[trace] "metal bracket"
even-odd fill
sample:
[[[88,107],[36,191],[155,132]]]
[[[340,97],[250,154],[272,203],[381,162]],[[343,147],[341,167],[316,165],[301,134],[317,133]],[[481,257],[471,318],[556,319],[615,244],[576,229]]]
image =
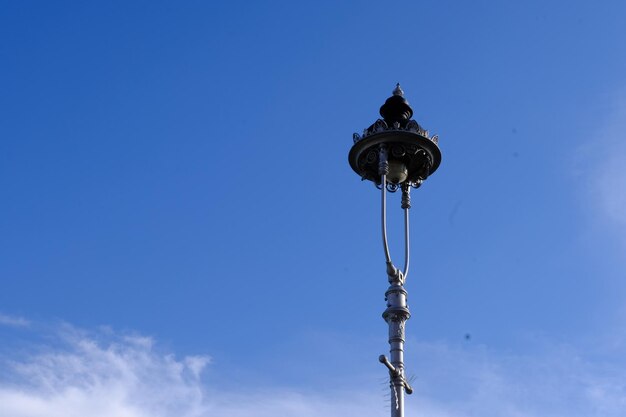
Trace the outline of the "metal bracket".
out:
[[[404,273],[394,266],[391,262],[387,262],[387,267],[386,271],[388,276],[388,282],[391,284],[396,283],[400,285],[404,285],[405,281],[405,277]]]
[[[390,375],[391,380],[398,379],[404,387],[407,394],[413,394],[413,389],[405,378],[400,371],[393,366],[385,355],[379,355],[379,361],[388,368]]]

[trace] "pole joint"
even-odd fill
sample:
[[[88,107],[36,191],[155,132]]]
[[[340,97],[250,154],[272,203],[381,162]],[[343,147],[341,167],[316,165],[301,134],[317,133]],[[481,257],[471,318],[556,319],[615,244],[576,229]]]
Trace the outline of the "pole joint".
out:
[[[405,282],[404,277],[404,273],[394,266],[391,262],[387,262],[386,272],[387,272],[388,277],[388,281],[390,284],[394,284],[402,286]]]

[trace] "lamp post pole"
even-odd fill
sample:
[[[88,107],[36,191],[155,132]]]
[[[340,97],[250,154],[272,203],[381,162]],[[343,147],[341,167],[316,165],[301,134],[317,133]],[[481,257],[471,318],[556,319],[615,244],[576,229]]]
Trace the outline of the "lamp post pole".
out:
[[[432,136],[415,121],[411,119],[413,112],[398,83],[390,97],[380,109],[381,118],[364,130],[362,135],[355,133],[353,137],[354,143],[349,153],[349,162],[353,170],[364,180],[372,181],[381,191],[381,215],[382,237],[389,287],[384,295],[388,306],[382,315],[388,325],[390,351],[389,358],[382,354],[378,359],[389,371],[391,395],[391,417],[404,417],[404,393],[411,394],[413,391],[406,378],[404,362],[405,324],[410,317],[410,313],[407,303],[407,293],[404,286],[409,270],[410,249],[409,240],[409,226],[410,192],[411,188],[418,188],[439,166],[441,159],[437,136]],[[401,207],[404,212],[405,260],[403,270],[398,269],[392,261],[387,238],[387,192],[393,193],[401,190]]]

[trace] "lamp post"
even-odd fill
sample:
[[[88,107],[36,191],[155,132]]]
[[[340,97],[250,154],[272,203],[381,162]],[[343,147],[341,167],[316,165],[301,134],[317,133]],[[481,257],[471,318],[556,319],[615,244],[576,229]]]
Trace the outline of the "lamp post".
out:
[[[411,119],[413,112],[398,83],[392,94],[379,110],[382,117],[364,131],[362,135],[355,133],[353,137],[354,143],[349,153],[349,163],[353,170],[364,180],[372,181],[381,192],[381,213],[382,237],[388,280],[390,285],[385,294],[387,307],[383,314],[384,320],[388,323],[389,333],[390,357],[380,356],[379,361],[389,369],[391,395],[391,417],[404,417],[404,393],[411,394],[412,390],[405,376],[404,359],[405,323],[410,317],[407,301],[407,293],[404,286],[409,270],[409,224],[410,194],[411,188],[419,188],[423,181],[437,169],[441,161],[441,154],[437,145],[438,137],[432,136],[415,121]],[[387,239],[387,192],[393,193],[401,190],[401,207],[404,211],[405,259],[403,270],[398,269],[392,261]]]

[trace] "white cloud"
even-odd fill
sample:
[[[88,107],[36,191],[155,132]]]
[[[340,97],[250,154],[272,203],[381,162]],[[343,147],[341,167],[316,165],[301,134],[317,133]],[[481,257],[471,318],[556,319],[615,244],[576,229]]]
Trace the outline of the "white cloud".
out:
[[[2,325],[14,327],[26,327],[30,325],[29,321],[21,317],[7,315],[0,313],[0,325]]]
[[[346,385],[313,387],[306,391],[282,387],[252,386],[243,381],[228,390],[222,382],[232,376],[210,373],[211,378],[202,378],[202,370],[211,365],[208,356],[191,356],[178,359],[173,355],[159,351],[152,339],[139,336],[118,335],[111,331],[88,333],[67,326],[55,332],[57,341],[52,345],[36,346],[35,353],[25,357],[17,352],[6,357],[0,369],[0,417],[218,417],[333,416],[357,415],[364,417],[387,416],[389,404],[379,386],[367,386],[371,380],[357,375],[346,375],[346,380],[352,384],[349,390]],[[518,355],[493,351],[487,348],[411,342],[410,367],[418,377],[413,383],[416,393],[407,399],[407,416],[452,417],[607,417],[622,416],[626,405],[625,361],[602,361],[589,359],[574,349],[554,346],[531,355]]]
[[[5,377],[0,388],[0,416],[7,417],[64,416],[124,417],[157,416],[199,416],[204,414],[203,396],[199,377],[200,368],[209,362],[207,357],[187,357],[180,361],[170,355],[159,354],[154,350],[152,341],[146,337],[109,335],[105,341],[100,333],[96,338],[66,326],[57,333],[62,346],[51,347],[39,346],[39,353],[26,359],[9,361],[6,365],[9,377]]]

